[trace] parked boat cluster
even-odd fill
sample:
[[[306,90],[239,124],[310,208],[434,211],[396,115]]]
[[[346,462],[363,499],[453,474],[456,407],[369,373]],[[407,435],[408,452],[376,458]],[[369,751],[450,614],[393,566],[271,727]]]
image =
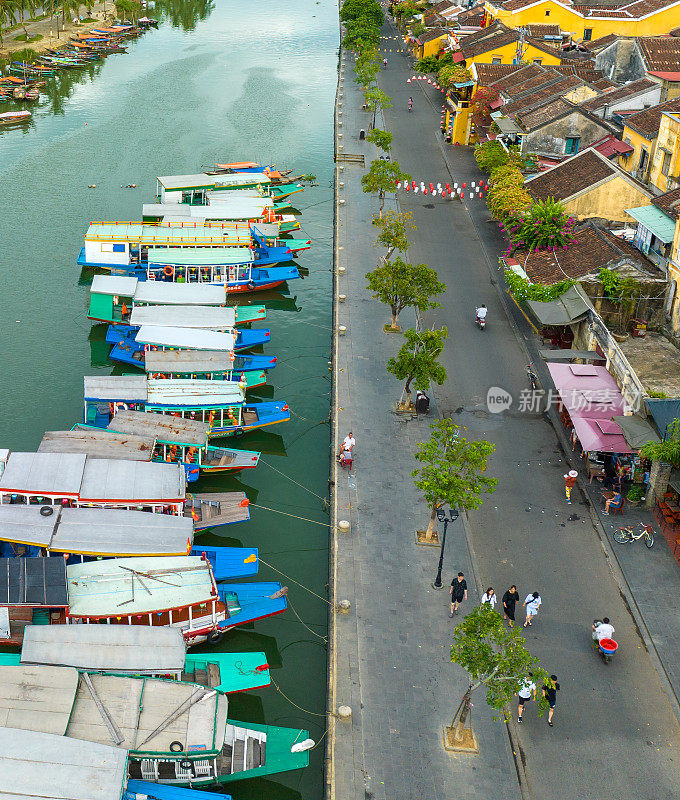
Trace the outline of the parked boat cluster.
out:
[[[300,227],[287,199],[304,188],[288,175],[252,163],[224,164],[200,174],[159,178],[157,203],[144,207],[142,222],[91,223],[77,263],[94,267],[88,318],[106,325],[112,360],[135,369],[130,375],[84,376],[83,419],[69,430],[46,432],[36,453],[0,451],[0,645],[22,648],[20,653],[0,654],[0,776],[12,774],[11,793],[54,798],[61,800],[117,800],[142,794],[161,800],[193,800],[195,787],[306,767],[312,744],[305,730],[235,722],[228,717],[228,693],[265,687],[271,682],[265,653],[187,654],[186,648],[204,642],[215,644],[236,627],[285,612],[287,588],[277,581],[251,582],[259,567],[258,548],[202,546],[194,538],[206,529],[249,520],[248,500],[243,492],[191,493],[185,487],[203,473],[256,468],[261,453],[227,446],[214,440],[289,420],[290,411],[285,401],[251,402],[246,395],[276,367],[276,357],[246,353],[250,348],[270,342],[269,330],[248,327],[267,316],[265,305],[227,306],[228,295],[272,287],[299,276],[296,266],[284,265],[312,242],[282,236]]]

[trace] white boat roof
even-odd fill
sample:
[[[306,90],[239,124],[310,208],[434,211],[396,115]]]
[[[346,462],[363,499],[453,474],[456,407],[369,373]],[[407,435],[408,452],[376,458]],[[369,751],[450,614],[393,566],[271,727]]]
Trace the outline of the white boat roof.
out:
[[[118,746],[125,757],[129,749],[168,752],[170,741],[180,741],[186,750],[217,750],[223,746],[227,712],[227,699],[225,695],[195,684],[159,679],[93,673],[87,676],[102,706],[108,710],[123,738]],[[112,743],[110,731],[81,673],[73,667],[22,665],[0,667],[0,726],[4,715],[8,720],[4,725],[14,727],[9,720],[40,732],[62,735],[70,739],[106,744]],[[171,718],[172,713],[184,706],[184,711]],[[202,702],[187,703],[191,699]]]
[[[91,222],[85,237],[85,241],[92,241],[143,244],[152,247],[184,246],[189,247],[215,247],[241,245],[247,246],[252,242],[248,223],[235,222],[225,227],[203,226],[193,223],[182,226],[162,226],[132,222]]]
[[[168,626],[86,625],[61,625],[57,626],[31,625],[25,627],[21,655],[21,664],[37,664],[55,666],[69,666],[84,670],[102,670],[116,672],[173,672],[184,669],[186,649],[181,629]]]
[[[165,190],[196,189],[204,189],[212,187],[230,187],[249,186],[255,184],[269,184],[272,180],[264,173],[236,173],[217,175],[208,175],[204,173],[183,175],[161,176],[157,177],[158,182]]]
[[[227,352],[176,350],[168,351],[146,351],[145,356],[145,368],[147,373],[197,373],[228,372],[234,368]]]
[[[134,302],[162,305],[201,306],[224,306],[226,302],[226,293],[223,286],[195,283],[180,283],[160,281],[143,281],[138,283],[134,296]]]
[[[183,500],[185,496],[185,472],[182,464],[170,463],[139,462],[109,459],[93,459],[87,458],[79,495],[81,502],[132,502],[136,504],[161,504]]]
[[[142,213],[144,217],[160,217],[169,222],[169,217],[189,220],[209,219],[224,220],[234,220],[257,219],[263,215],[267,209],[273,206],[273,200],[268,197],[241,197],[245,192],[230,193],[227,198],[222,199],[223,192],[208,192],[209,205],[198,206],[189,204],[166,203],[152,204],[143,204]]]
[[[208,330],[224,330],[230,328],[234,328],[236,316],[234,308],[229,308],[222,306],[187,306],[154,305],[150,306],[135,306],[132,310],[129,324],[141,326],[148,325],[155,326],[189,328]]]
[[[161,441],[200,447],[206,447],[210,425],[205,422],[162,414],[158,414],[128,410],[119,410],[107,427],[111,431],[118,431],[126,435],[146,437]]]
[[[90,290],[92,294],[97,294],[114,296],[133,297],[138,283],[137,278],[105,275],[94,275]]]
[[[148,378],[144,375],[124,375],[120,376],[106,375],[97,375],[95,376],[84,376],[84,399],[89,400],[113,402],[123,400],[142,402],[146,401],[148,395],[147,388]]]
[[[190,408],[204,406],[218,406],[237,405],[245,402],[245,394],[243,389],[234,381],[191,379],[149,379],[148,400],[149,405],[173,406]]]
[[[149,613],[184,607],[213,599],[214,593],[209,562],[198,556],[170,556],[111,559],[67,565],[67,585],[70,615],[76,617],[90,617]],[[135,573],[141,573],[143,587]]]
[[[55,494],[61,497],[78,497],[85,468],[86,458],[85,454],[11,452],[3,473],[0,477],[0,491],[10,493],[14,491],[39,494]]]
[[[135,338],[138,343],[192,350],[220,350],[230,352],[234,350],[234,341],[235,337],[231,334],[190,328],[182,328],[153,325],[143,325],[136,334]]]
[[[249,247],[209,248],[167,248],[159,247],[149,249],[147,258],[149,265],[164,265],[187,266],[216,266],[236,264],[247,264],[254,261],[253,253]],[[224,287],[218,287],[223,293]],[[155,283],[166,283],[160,280]],[[197,285],[195,284],[183,284],[187,285]]]
[[[90,428],[82,426],[74,430],[64,431],[47,431],[44,435],[37,452],[64,453],[82,453],[93,458],[118,458],[139,461],[151,461],[155,442],[154,438],[146,436],[116,434],[96,428]]]
[[[221,211],[228,208],[238,209],[259,208],[265,209],[274,206],[274,199],[268,196],[264,196],[255,191],[251,191],[246,189],[235,193],[231,193],[220,191],[211,191],[207,192],[207,199],[210,206],[219,206]],[[193,208],[204,208],[201,206],[193,206]]]
[[[0,800],[120,800],[127,778],[127,752],[109,745],[94,743],[47,733],[5,727],[0,729]]]
[[[39,506],[14,505],[2,504],[0,508],[0,540],[25,545],[41,547],[50,552],[67,553],[106,557],[185,555],[193,538],[193,523],[190,518],[176,515],[153,514],[141,511],[53,507],[54,513],[46,517],[41,514]]]

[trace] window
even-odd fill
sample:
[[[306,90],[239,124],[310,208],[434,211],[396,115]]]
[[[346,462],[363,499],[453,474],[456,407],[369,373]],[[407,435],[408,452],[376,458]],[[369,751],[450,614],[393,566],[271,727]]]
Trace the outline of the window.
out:
[[[125,249],[125,244],[113,244],[113,252],[125,252],[126,248]]]
[[[592,37],[592,29],[588,28],[587,28],[585,29],[584,30],[583,41],[590,41]]]
[[[550,9],[547,9],[545,12],[545,17],[550,16]]]
[[[664,176],[668,176],[670,169],[671,157],[671,153],[663,151],[663,158],[661,170]]]
[[[536,58],[532,60],[534,64],[541,65],[542,63],[542,58]]]
[[[580,137],[567,137],[565,147],[565,154],[577,154],[580,142]]]
[[[493,57],[492,58],[492,64],[501,64],[502,60],[503,59],[499,56],[495,56]]]

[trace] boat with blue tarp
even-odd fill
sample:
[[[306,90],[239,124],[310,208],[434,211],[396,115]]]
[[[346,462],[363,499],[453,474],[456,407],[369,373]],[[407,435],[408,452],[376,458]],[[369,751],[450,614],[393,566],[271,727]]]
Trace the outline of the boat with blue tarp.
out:
[[[277,357],[252,355],[248,356],[236,355],[232,363],[229,353],[222,351],[166,350],[146,350],[143,361],[134,365],[141,367],[154,378],[198,378],[216,380],[240,380],[244,377],[248,389],[266,382],[266,371],[276,367]],[[256,381],[258,373],[253,371],[240,372],[240,367],[246,360],[263,370],[260,379]]]

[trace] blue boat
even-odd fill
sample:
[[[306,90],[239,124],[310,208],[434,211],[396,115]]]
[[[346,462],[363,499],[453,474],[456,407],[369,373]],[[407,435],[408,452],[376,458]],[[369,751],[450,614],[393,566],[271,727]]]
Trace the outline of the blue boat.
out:
[[[218,308],[216,309],[195,309],[191,320],[193,324],[177,325],[176,321],[181,319],[180,315],[164,314],[151,314],[137,315],[140,320],[140,324],[113,324],[108,327],[105,339],[107,343],[116,344],[125,341],[132,345],[138,344],[138,349],[144,349],[144,343],[138,343],[135,336],[142,326],[146,325],[177,328],[184,327],[203,330],[215,330],[219,332],[230,333],[234,338],[234,351],[238,352],[269,343],[271,337],[269,329],[208,328],[200,324],[203,317],[201,311],[222,311],[227,309]],[[147,307],[139,311],[169,311],[173,312],[182,310],[175,307]]]
[[[285,592],[280,582],[260,582],[258,583],[221,583],[218,587],[218,594],[227,608],[229,613],[227,618],[218,623],[218,629],[223,632],[228,631],[239,625],[258,620],[281,613],[288,607]]]

